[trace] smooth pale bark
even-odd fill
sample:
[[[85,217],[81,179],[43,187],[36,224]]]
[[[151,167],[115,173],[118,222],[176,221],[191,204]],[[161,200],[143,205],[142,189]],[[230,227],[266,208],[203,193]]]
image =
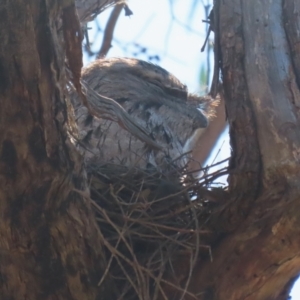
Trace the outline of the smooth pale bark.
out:
[[[218,139],[224,131],[226,127],[226,116],[224,99],[220,97],[220,103],[216,108],[215,115],[209,123],[208,127],[201,136],[194,148],[192,154],[193,160],[190,164],[191,170],[199,171],[203,167],[216,143],[217,143]]]

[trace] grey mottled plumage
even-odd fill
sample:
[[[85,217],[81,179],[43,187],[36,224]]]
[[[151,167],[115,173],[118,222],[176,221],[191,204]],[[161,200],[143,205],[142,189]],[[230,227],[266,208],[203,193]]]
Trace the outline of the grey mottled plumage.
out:
[[[207,116],[200,110],[196,106],[207,100],[188,93],[186,87],[174,76],[158,66],[140,60],[129,58],[98,59],[83,70],[82,78],[87,85],[98,93],[115,100],[126,110],[135,121],[148,130],[155,141],[162,146],[163,150],[154,150],[148,147],[141,141],[127,131],[123,129],[116,123],[108,120],[98,119],[90,115],[79,99],[75,94],[71,97],[74,107],[78,130],[79,147],[83,153],[86,160],[90,161],[119,163],[129,166],[138,166],[144,168],[154,166],[162,169],[170,162],[177,166],[183,166],[185,162],[184,154],[190,151],[208,123]]]

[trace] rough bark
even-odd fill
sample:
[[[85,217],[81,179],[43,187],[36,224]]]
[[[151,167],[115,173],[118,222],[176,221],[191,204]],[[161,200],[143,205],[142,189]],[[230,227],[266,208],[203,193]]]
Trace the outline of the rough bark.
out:
[[[199,262],[193,277],[191,290],[202,294],[199,299],[245,299],[249,300],[286,299],[292,283],[300,271],[299,238],[300,219],[299,188],[299,145],[300,141],[299,106],[300,97],[299,84],[300,6],[297,1],[262,1],[233,0],[229,1],[217,1],[215,10],[218,23],[221,69],[223,78],[227,113],[230,126],[231,145],[233,150],[230,166],[229,190],[230,199],[220,214],[216,212],[211,223],[222,233],[222,237],[212,246],[213,262]]]
[[[67,11],[75,11],[73,1],[3,0],[0,4],[0,191],[0,291],[1,299],[102,299],[106,299],[104,290],[100,290],[97,285],[104,268],[103,264],[101,240],[89,205],[74,189],[85,190],[86,185],[80,160],[69,141],[66,131],[67,113],[64,92],[66,82],[64,68],[65,53],[63,33],[67,22],[73,22],[65,18],[72,16]],[[74,31],[71,36],[78,36],[78,32]]]
[[[299,163],[300,123],[299,119],[300,83],[300,5],[296,0],[272,1],[227,0],[216,2],[215,19],[223,80],[233,153],[230,165],[229,198],[223,207],[212,214],[209,223],[218,234],[211,244],[213,262],[202,253],[192,277],[189,290],[199,295],[199,299],[226,300],[252,300],[286,299],[291,285],[300,269],[299,210]],[[66,134],[67,115],[66,103],[64,95],[65,79],[64,67],[65,51],[63,45],[67,45],[67,55],[72,52],[72,42],[66,40],[73,35],[64,31],[72,1],[5,0],[0,2],[0,213],[0,294],[3,299],[114,299],[112,284],[105,282],[100,290],[97,286],[105,267],[103,263],[101,239],[89,205],[75,190],[87,189],[81,163]],[[174,270],[183,278],[187,263],[183,258],[174,263]]]

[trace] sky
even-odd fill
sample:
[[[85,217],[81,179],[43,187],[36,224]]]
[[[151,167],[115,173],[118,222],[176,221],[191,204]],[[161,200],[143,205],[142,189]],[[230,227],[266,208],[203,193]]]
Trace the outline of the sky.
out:
[[[115,29],[112,47],[108,53],[108,57],[132,57],[136,55],[137,58],[146,60],[159,56],[159,61],[154,59],[153,62],[166,69],[173,74],[182,82],[187,85],[190,92],[204,94],[206,86],[200,84],[203,72],[207,69],[207,53],[200,51],[206,36],[206,24],[201,21],[206,19],[204,7],[210,5],[212,1],[208,0],[129,0],[128,4],[134,15],[127,17],[122,12]],[[111,10],[107,10],[100,15],[97,20],[98,25],[94,22],[89,23],[89,36],[92,51],[99,51],[103,36],[102,33],[108,18]],[[208,160],[209,165],[225,159],[230,156],[230,148],[229,137],[227,128],[218,141]],[[292,300],[300,300],[300,281],[297,281],[291,293]],[[84,58],[84,65],[95,58],[89,58],[85,53]],[[212,65],[212,53],[208,58]],[[198,4],[192,9],[193,4]],[[227,180],[223,178],[223,184]],[[169,4],[173,2],[172,8]],[[100,31],[97,29],[99,25]]]

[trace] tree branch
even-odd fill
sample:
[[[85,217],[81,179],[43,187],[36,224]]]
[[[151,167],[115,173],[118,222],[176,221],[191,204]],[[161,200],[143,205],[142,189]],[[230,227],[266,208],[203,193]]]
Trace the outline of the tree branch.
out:
[[[118,19],[122,10],[125,6],[125,3],[120,3],[122,4],[118,4],[114,7],[108,20],[105,28],[101,48],[97,56],[97,58],[102,58],[106,56],[109,50],[112,46],[111,44],[112,42],[114,30]]]
[[[224,130],[226,125],[226,121],[225,104],[223,97],[220,97],[220,103],[216,108],[215,115],[209,123],[208,127],[198,141],[192,153],[193,161],[190,166],[192,170],[199,170],[204,164],[221,134]]]

